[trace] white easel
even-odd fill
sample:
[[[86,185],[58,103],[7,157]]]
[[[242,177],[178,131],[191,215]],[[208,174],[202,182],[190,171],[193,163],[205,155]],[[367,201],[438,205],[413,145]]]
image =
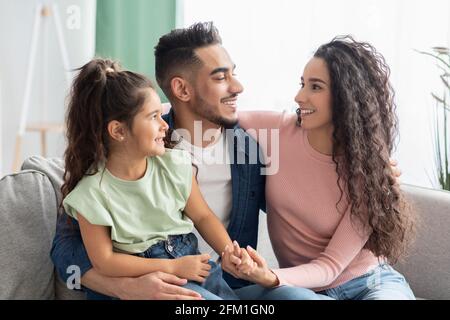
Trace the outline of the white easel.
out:
[[[44,58],[43,65],[44,69],[43,76],[43,89],[44,93],[43,97],[44,109],[44,119],[46,119],[47,89],[48,56],[47,43],[47,31],[48,20],[52,17],[55,24],[58,42],[64,68],[67,85],[69,85],[71,81],[68,53],[63,35],[61,22],[56,3],[49,4],[39,3],[35,10],[32,36],[31,41],[31,45],[28,62],[27,74],[19,128],[16,139],[15,150],[15,156],[12,169],[14,173],[19,170],[21,158],[21,147],[23,137],[26,131],[35,131],[40,132],[41,138],[41,147],[42,155],[46,156],[47,149],[46,138],[46,133],[49,131],[63,132],[64,128],[63,124],[57,123],[48,123],[44,122],[27,125],[27,120],[30,102],[30,98],[32,86],[33,73],[35,65],[35,59],[39,36],[41,32],[43,36]],[[44,28],[44,32],[42,32],[42,20],[45,23]]]

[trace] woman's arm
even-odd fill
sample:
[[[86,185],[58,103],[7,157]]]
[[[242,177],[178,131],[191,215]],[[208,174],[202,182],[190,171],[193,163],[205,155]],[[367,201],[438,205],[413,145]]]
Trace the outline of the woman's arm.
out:
[[[357,255],[361,253],[370,235],[369,230],[363,230],[359,222],[352,223],[350,216],[350,207],[343,217],[324,251],[317,258],[306,264],[301,265],[289,268],[275,269],[273,271],[278,277],[281,285],[285,284],[309,288],[319,288],[327,286],[333,282],[348,266]]]
[[[359,223],[354,223],[359,227],[355,227],[350,218],[349,209],[343,217],[328,245],[322,253],[316,259],[304,264],[288,268],[270,269],[262,258],[252,248],[248,248],[246,253],[245,251],[238,255],[236,247],[233,251],[228,250],[228,258],[236,267],[231,270],[240,278],[254,282],[267,287],[281,285],[288,285],[307,288],[322,288],[332,283],[347,267],[351,262],[362,250],[370,235],[367,231],[363,232]],[[245,266],[239,267],[243,260],[245,260]]]
[[[209,272],[210,267],[207,262],[209,255],[187,256],[176,259],[162,259],[152,258],[148,259],[127,254],[117,253],[113,251],[112,242],[110,238],[110,232],[108,227],[92,224],[84,218],[82,214],[77,214],[82,237],[90,260],[95,269],[100,273],[106,276],[113,277],[135,277],[140,276],[157,271],[173,274],[186,279],[202,282]]]
[[[193,175],[191,193],[185,208],[184,211],[189,218],[193,221],[196,228],[202,236],[207,242],[220,256],[227,245],[231,246],[232,242],[226,230],[221,222],[210,209],[204,199],[198,186],[198,183]]]

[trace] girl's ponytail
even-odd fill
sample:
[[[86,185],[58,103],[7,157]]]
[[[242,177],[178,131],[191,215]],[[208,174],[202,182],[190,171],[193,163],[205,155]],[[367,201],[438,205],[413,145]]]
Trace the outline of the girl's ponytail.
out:
[[[96,174],[99,163],[105,160],[109,151],[109,139],[107,129],[108,123],[113,120],[124,121],[131,130],[133,117],[138,113],[143,104],[148,93],[144,89],[153,88],[149,79],[142,75],[127,71],[122,71],[119,65],[114,61],[102,59],[94,59],[79,69],[80,71],[72,85],[66,118],[66,129],[67,147],[64,154],[65,165],[64,182],[61,188],[62,200],[74,188],[84,175]]]

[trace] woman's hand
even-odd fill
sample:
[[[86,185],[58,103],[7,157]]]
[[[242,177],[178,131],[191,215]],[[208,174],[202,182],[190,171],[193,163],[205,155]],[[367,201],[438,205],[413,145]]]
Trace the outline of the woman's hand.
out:
[[[209,275],[209,271],[212,267],[207,263],[210,258],[209,254],[202,254],[200,255],[193,255],[185,256],[172,260],[174,265],[173,272],[178,277],[202,283],[204,282],[206,277]]]
[[[264,258],[262,257],[250,246],[245,249],[239,247],[238,243],[234,241],[233,248],[226,248],[226,249],[222,256],[222,261],[225,261],[226,266],[224,270],[230,273],[235,277],[247,280],[261,285],[265,287],[273,287],[278,285],[279,283],[278,277],[269,269]]]

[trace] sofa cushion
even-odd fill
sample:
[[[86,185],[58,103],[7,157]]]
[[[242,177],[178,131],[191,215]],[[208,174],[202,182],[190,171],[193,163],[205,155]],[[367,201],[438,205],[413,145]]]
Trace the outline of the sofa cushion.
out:
[[[47,176],[36,170],[26,170],[19,173],[5,176],[0,181],[0,271],[0,282],[1,286],[0,299],[54,299],[54,268],[49,255],[55,230],[57,203],[54,190]]]
[[[442,191],[414,186],[408,185],[401,185],[405,194],[419,218],[418,230],[416,239],[406,259],[394,267],[404,274],[416,296],[427,299],[450,299],[450,205],[450,192]]]
[[[53,192],[54,192],[56,200],[58,204],[61,202],[62,195],[60,190],[63,182],[64,166],[64,161],[60,158],[46,158],[39,156],[31,156],[25,160],[22,166],[22,170],[36,170],[45,174],[51,183]],[[85,293],[79,290],[72,290],[68,289],[64,282],[61,280],[55,270],[55,298],[61,300],[72,300],[85,299]],[[57,213],[55,210],[54,215],[55,222]],[[50,249],[47,254],[50,255]]]

